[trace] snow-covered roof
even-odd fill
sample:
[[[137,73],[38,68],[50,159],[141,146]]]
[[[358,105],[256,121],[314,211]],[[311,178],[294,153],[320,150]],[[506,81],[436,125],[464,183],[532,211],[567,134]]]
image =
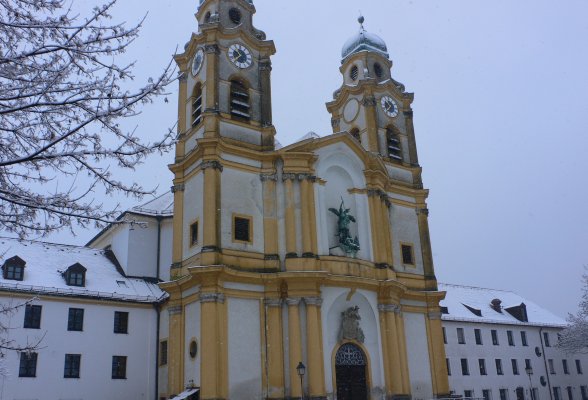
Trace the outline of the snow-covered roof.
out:
[[[546,326],[562,327],[567,325],[565,320],[540,307],[536,304],[513,292],[493,289],[439,283],[439,290],[447,292],[445,300],[441,301],[441,306],[446,308],[447,313],[443,313],[442,319],[449,321],[458,321],[492,323],[500,324]],[[517,318],[517,311],[522,309],[526,310],[526,318]],[[494,300],[494,308],[492,304]]]
[[[173,211],[174,197],[172,192],[169,191],[141,205],[133,207],[130,212],[143,215],[152,216],[173,216]]]
[[[107,250],[100,250],[83,247],[57,244],[0,237],[0,265],[16,255],[26,262],[23,281],[9,280],[0,275],[0,291],[33,293],[43,295],[85,297],[128,302],[150,303],[157,302],[165,298],[166,294],[156,284],[145,279],[125,277],[122,271],[117,264],[113,254]],[[67,285],[62,273],[77,262],[86,268],[85,287],[76,287]]]

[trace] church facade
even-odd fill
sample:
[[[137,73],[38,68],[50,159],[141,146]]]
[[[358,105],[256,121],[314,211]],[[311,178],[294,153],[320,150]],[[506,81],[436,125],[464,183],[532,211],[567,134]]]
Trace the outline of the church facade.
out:
[[[391,77],[392,63],[383,40],[362,28],[344,45],[340,71],[344,81],[326,107],[332,118],[333,133],[322,138],[312,134],[282,149],[276,143],[272,122],[271,57],[275,52],[274,43],[253,25],[254,6],[251,0],[201,0],[197,14],[198,29],[176,60],[181,72],[179,95],[179,134],[174,163],[172,264],[169,281],[160,285],[170,296],[162,316],[161,338],[167,357],[165,368],[160,370],[159,394],[163,398],[199,390],[200,399],[304,398],[321,399],[431,398],[449,393],[439,302],[445,295],[437,290],[428,231],[427,190],[423,188],[413,126],[412,94]],[[298,374],[301,364],[305,367],[305,375]]]

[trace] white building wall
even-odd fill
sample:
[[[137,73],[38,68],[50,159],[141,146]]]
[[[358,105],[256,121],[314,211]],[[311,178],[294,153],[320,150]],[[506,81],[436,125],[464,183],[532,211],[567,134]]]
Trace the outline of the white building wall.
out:
[[[450,388],[455,394],[462,395],[469,389],[474,397],[483,397],[483,390],[489,390],[491,400],[501,400],[500,389],[506,390],[507,400],[516,400],[516,388],[523,388],[526,400],[530,399],[529,390],[531,386],[538,391],[538,400],[556,400],[549,394],[553,392],[553,387],[559,387],[561,391],[561,400],[581,400],[581,386],[588,386],[588,355],[572,354],[568,355],[555,348],[559,328],[530,326],[526,324],[513,325],[444,320],[443,324],[447,340],[445,347],[451,370],[449,378]],[[530,381],[525,371],[525,359],[529,359],[533,370]],[[461,366],[461,359],[468,359],[469,375],[464,375]],[[458,343],[457,328],[464,329],[465,344]],[[474,330],[479,328],[482,336],[482,344],[476,344]],[[496,359],[502,360],[503,375],[498,375],[496,367]],[[550,347],[546,347],[543,339],[543,332],[548,332],[550,339]],[[479,359],[485,360],[486,376],[480,372]],[[497,330],[498,345],[493,344],[491,330]],[[513,332],[514,345],[509,345],[507,331]],[[513,373],[512,360],[516,360],[518,367],[518,376]],[[527,337],[527,347],[522,344],[521,332],[525,332]],[[563,359],[568,361],[568,375],[563,372]],[[579,374],[576,368],[576,360],[580,361],[583,374]],[[549,360],[553,360],[555,375],[549,371]],[[567,386],[572,387],[573,399],[568,399]],[[541,377],[545,383],[543,386]]]
[[[200,301],[186,305],[184,309],[185,317],[185,345],[186,353],[184,357],[185,362],[184,371],[185,378],[184,381],[188,384],[191,380],[196,386],[200,385],[200,354],[201,313],[201,306]],[[191,341],[195,341],[197,345],[197,352],[194,358],[189,353]]]
[[[418,400],[427,399],[431,399],[433,395],[433,390],[431,382],[431,378],[430,357],[428,347],[427,330],[426,325],[425,314],[404,312],[403,315],[404,321],[410,380],[413,399]]]
[[[1,398],[6,400],[21,399],[69,399],[98,400],[108,399],[117,400],[152,400],[155,396],[157,315],[152,305],[135,306],[130,304],[96,303],[81,300],[41,298],[33,303],[42,306],[41,329],[22,329],[25,311],[22,307],[8,319],[2,321],[12,328],[9,332],[9,338],[21,344],[31,343],[40,337],[41,341],[38,356],[36,377],[32,378],[19,377],[20,354],[12,351],[7,352],[4,362],[9,374],[0,381]],[[80,379],[64,378],[65,354],[81,354]],[[83,332],[71,332],[67,330],[69,307],[84,309]],[[127,356],[127,379],[111,379],[112,355]],[[129,325],[128,334],[117,334],[113,333],[115,311],[129,312]],[[3,296],[1,300],[3,304],[21,302],[13,298]]]
[[[187,259],[198,254],[202,250],[203,232],[203,227],[204,223],[202,214],[203,208],[203,174],[201,172],[189,178],[185,184],[184,199],[183,232],[183,259]],[[199,231],[197,244],[191,245],[190,226],[198,220]],[[171,236],[173,232],[168,233]]]

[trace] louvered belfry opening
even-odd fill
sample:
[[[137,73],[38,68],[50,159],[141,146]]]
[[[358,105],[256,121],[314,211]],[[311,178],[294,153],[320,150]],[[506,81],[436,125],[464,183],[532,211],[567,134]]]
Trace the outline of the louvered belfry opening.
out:
[[[246,86],[241,82],[237,80],[233,80],[231,84],[230,109],[231,117],[247,121],[251,120],[250,119],[250,102],[248,90]]]
[[[199,125],[202,120],[202,88],[201,84],[197,84],[194,90],[193,100],[192,107],[192,127]]]
[[[388,155],[390,159],[398,161],[402,161],[402,152],[401,147],[400,140],[397,133],[393,127],[388,127],[386,135],[387,135],[387,147]]]

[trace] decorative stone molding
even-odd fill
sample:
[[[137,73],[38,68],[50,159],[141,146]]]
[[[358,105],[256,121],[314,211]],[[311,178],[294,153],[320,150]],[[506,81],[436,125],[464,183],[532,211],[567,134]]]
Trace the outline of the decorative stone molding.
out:
[[[223,304],[225,301],[225,295],[221,293],[201,293],[200,296],[200,302],[203,303],[219,303]]]
[[[268,298],[264,299],[264,304],[269,307],[280,307],[282,304],[282,300],[278,298]]]
[[[411,110],[406,110],[408,111],[403,111],[403,115],[407,118],[413,118],[413,111]]]
[[[296,179],[296,174],[289,173],[286,173],[282,174],[282,179],[283,181],[294,180]]]
[[[171,269],[178,269],[182,268],[182,263],[180,262],[176,262],[171,264]]]
[[[389,197],[386,192],[383,191],[379,189],[368,189],[367,191],[368,197],[378,197],[385,203],[388,208],[390,208],[392,204]]]
[[[220,252],[220,248],[217,246],[203,246],[201,251],[203,252],[201,253],[209,253]]]
[[[203,161],[200,166],[202,170],[211,169],[220,170],[218,171],[223,172],[223,166],[220,162],[216,161]]]
[[[378,306],[378,310],[382,312],[389,312],[399,314],[401,313],[401,308],[399,305],[393,304],[379,304]]]
[[[279,261],[279,255],[275,254],[266,254],[268,255],[264,255],[264,260],[269,261]]]
[[[340,123],[340,118],[333,118],[332,117],[331,122],[332,127],[339,127]]]
[[[188,75],[184,72],[179,72],[178,75],[178,81],[181,82],[186,82],[187,80]]]
[[[364,333],[360,326],[360,322],[361,318],[359,314],[359,306],[355,306],[349,308],[341,313],[341,323],[340,330],[338,338],[339,342],[346,340],[356,340],[361,343],[364,343],[365,339]]]
[[[297,306],[300,304],[301,300],[301,298],[286,298],[285,301],[288,306]]]
[[[216,115],[220,114],[220,111],[218,107],[214,107],[210,108],[211,107],[204,109],[203,114],[216,114]]]
[[[323,301],[323,299],[319,297],[305,297],[304,299],[306,304],[309,305],[320,307],[322,305]]]
[[[366,107],[374,107],[377,105],[377,101],[375,97],[373,96],[366,96],[362,101],[362,105]]]
[[[277,174],[273,173],[275,174],[260,174],[260,178],[262,182],[271,181],[272,181],[276,182],[278,179]]]
[[[204,48],[205,52],[209,54],[220,54],[220,50],[218,45],[212,44],[208,44],[210,45],[205,45]]]
[[[282,174],[282,180],[285,181],[289,180],[296,181],[301,181],[308,180],[312,182],[313,183],[317,182],[320,179],[316,177],[316,176],[309,173],[286,173]]]
[[[185,185],[183,184],[179,184],[171,187],[171,192],[174,193],[179,192],[183,192],[185,189]]]
[[[172,306],[168,307],[168,313],[170,316],[175,315],[181,315],[183,312],[183,307],[180,305],[176,306]]]
[[[259,62],[259,70],[262,71],[267,71],[271,72],[272,70],[272,64],[270,60],[267,60]]]
[[[435,312],[429,312],[428,314],[428,318],[431,320],[440,320],[442,316],[442,313],[438,311],[433,311]]]

